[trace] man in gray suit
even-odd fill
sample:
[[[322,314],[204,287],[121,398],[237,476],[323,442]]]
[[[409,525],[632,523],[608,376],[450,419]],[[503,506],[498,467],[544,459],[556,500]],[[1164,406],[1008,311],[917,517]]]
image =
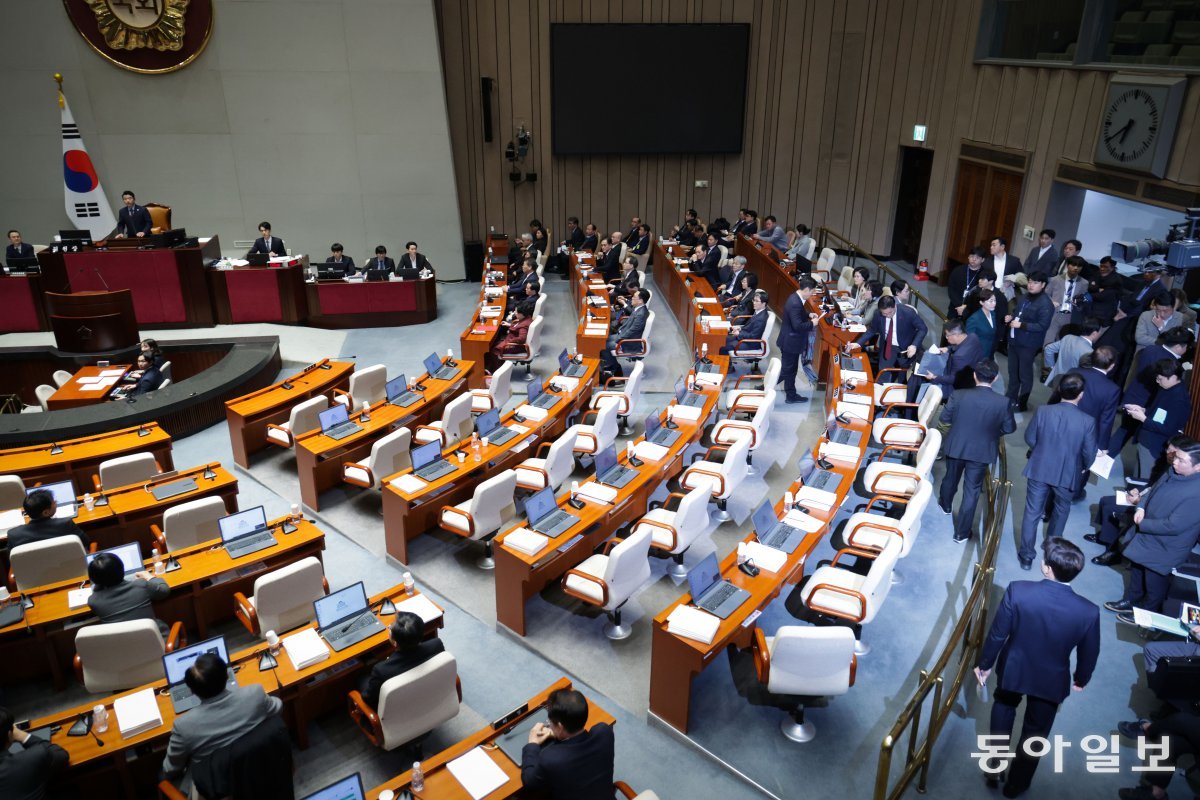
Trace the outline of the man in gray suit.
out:
[[[1078,367],[1082,358],[1090,354],[1100,336],[1100,323],[1095,317],[1089,317],[1084,319],[1077,333],[1069,334],[1045,346],[1043,353],[1044,365],[1048,372],[1044,383],[1049,386],[1053,386],[1058,377]]]
[[[283,703],[277,698],[268,696],[260,685],[244,686],[227,691],[228,665],[215,653],[204,653],[185,672],[185,684],[202,701],[199,706],[175,719],[162,769],[168,776],[176,777],[222,748],[228,746],[253,729],[269,716],[279,713]]]
[[[608,337],[605,348],[600,354],[602,373],[607,373],[609,377],[620,377],[624,374],[615,352],[619,341],[627,339],[637,339],[642,337],[648,315],[647,303],[650,295],[647,289],[637,288],[630,296],[631,311],[620,324],[616,332]]]
[[[147,571],[136,572],[132,580],[125,580],[125,568],[120,559],[111,553],[99,553],[88,566],[88,576],[93,585],[93,590],[88,599],[88,604],[94,614],[98,616],[101,623],[108,623],[150,619],[156,621],[164,640],[169,636],[169,626],[156,618],[152,603],[170,596],[170,587],[163,578],[153,576]]]
[[[943,448],[946,459],[946,471],[939,491],[939,506],[944,513],[950,514],[960,478],[964,476],[964,496],[954,523],[954,541],[961,544],[970,538],[986,469],[997,459],[999,438],[1015,431],[1016,425],[1012,409],[1005,396],[997,393],[991,388],[999,369],[994,361],[987,359],[976,362],[973,368],[975,387],[953,392],[941,413],[940,422],[950,426]]]
[[[1022,474],[1026,479],[1026,498],[1018,556],[1022,569],[1031,570],[1035,553],[1035,537],[1050,495],[1053,499],[1048,537],[1062,537],[1069,512],[1071,499],[1083,479],[1084,472],[1095,458],[1097,446],[1096,421],[1078,407],[1084,392],[1085,380],[1076,374],[1068,374],[1059,382],[1058,391],[1062,402],[1038,408],[1025,432],[1025,441],[1032,450]]]

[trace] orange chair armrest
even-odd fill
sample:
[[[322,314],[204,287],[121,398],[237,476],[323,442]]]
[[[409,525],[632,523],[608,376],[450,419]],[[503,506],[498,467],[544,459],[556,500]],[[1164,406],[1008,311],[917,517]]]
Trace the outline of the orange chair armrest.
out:
[[[15,593],[17,589],[15,581],[15,576],[10,566],[10,570],[8,571],[7,584],[10,593]]]
[[[171,653],[180,648],[187,646],[187,637],[182,622],[177,621],[171,626],[167,640],[165,644],[165,653]]]
[[[652,536],[651,546],[661,550],[674,551],[678,544],[678,532],[674,527],[665,523],[654,520],[646,519],[641,519],[634,526],[635,530],[638,525],[644,525],[664,530],[669,532],[671,537],[671,543],[667,548],[654,542]]]
[[[754,664],[757,677],[760,683],[765,686],[769,680],[770,656],[765,635],[761,628],[755,627],[752,648],[754,656]]]
[[[166,800],[189,800],[186,796],[168,780],[164,780],[158,783],[158,790],[160,797]]]
[[[883,412],[883,416],[887,416],[895,409],[911,408],[915,409],[919,407],[919,403],[899,402],[895,402],[886,405]]]
[[[887,368],[880,370],[876,373],[877,383],[882,383],[885,381],[878,380],[879,377],[887,373],[896,373],[903,376],[908,374],[908,368],[891,367],[893,368]]]
[[[873,496],[868,502],[865,508],[866,513],[870,513],[876,502],[881,502],[908,504],[912,498],[903,497],[881,493]]]
[[[724,496],[726,487],[725,480],[723,473],[710,471],[697,466],[693,466],[688,469],[683,478],[686,479],[688,474],[697,473],[709,476],[717,479],[720,485],[719,490],[713,493],[714,497]],[[690,486],[687,488],[695,488]]]
[[[371,742],[377,746],[381,746],[383,738],[380,724],[376,712],[366,704],[358,690],[352,690],[348,695],[348,702],[350,717]]]
[[[102,492],[102,486],[99,475],[97,473],[93,473],[92,478],[94,489],[98,494]]]
[[[235,592],[234,596],[235,612],[236,617],[252,635],[260,635],[259,626],[256,609],[253,606],[242,592]]]
[[[738,430],[742,430],[749,431],[751,435],[751,441],[750,448],[753,449],[757,447],[757,431],[753,426],[740,422],[727,420],[723,420],[717,429],[714,434],[714,441],[724,444],[727,443],[715,438],[716,436],[726,429],[732,428]],[[728,442],[729,445],[734,442]]]
[[[881,524],[871,521],[863,521],[857,525],[847,533],[846,542],[854,547],[873,551],[878,549],[873,546],[864,544],[860,544],[854,539],[859,530],[866,529],[872,529],[896,535],[903,539],[905,534],[898,527]]]
[[[893,470],[883,470],[877,475],[870,488],[873,495],[877,492],[876,487],[883,478],[890,476],[901,478],[915,482],[919,482],[918,476],[914,473],[904,472]]]
[[[573,452],[586,452],[593,453],[598,452],[598,439],[595,434],[589,431],[580,431],[575,435],[580,436],[585,436],[592,440],[592,449],[583,449],[573,446]]]
[[[606,380],[604,385],[606,390],[610,386],[615,384],[618,385],[622,385],[628,382],[629,378],[626,376],[612,376]]]
[[[287,438],[290,443],[294,441],[292,432],[286,428],[272,423],[267,423],[267,429],[271,430],[281,431]],[[282,447],[283,445],[276,442],[269,436],[265,438],[268,443],[275,444]]]
[[[849,685],[853,686],[855,684],[857,667],[857,656],[852,653],[851,661],[849,679]]]
[[[614,781],[614,789],[622,794],[628,800],[633,800],[637,794],[629,785],[622,781]]]
[[[89,545],[88,550],[89,554],[94,554],[98,552],[98,543],[93,541]]]
[[[167,544],[164,533],[158,524],[152,522],[151,527],[151,534],[156,546],[160,553],[167,553],[168,551]]]
[[[417,425],[414,434],[414,440],[416,431],[420,431],[424,430],[436,433],[444,448],[447,445],[446,432],[440,428],[423,425]]]
[[[886,425],[881,432],[880,437],[880,442],[885,442],[890,432],[893,428],[918,428],[923,434],[927,432],[927,428],[922,424],[909,420],[892,422]],[[903,447],[909,447],[907,444]]]
[[[618,392],[601,391],[594,394],[593,404],[605,398],[612,398],[618,401],[618,415],[624,415],[629,413],[629,398],[625,395]]]
[[[879,555],[879,551],[858,547],[848,547],[838,550],[831,562],[831,566],[837,566],[843,554],[844,555],[874,559]]]
[[[841,587],[828,584],[818,584],[809,595],[807,605],[810,610],[832,616],[857,622],[861,622],[865,617],[865,599],[861,593]],[[858,601],[860,608],[858,616],[847,616],[844,612],[814,603],[812,599],[816,593],[823,590],[851,597]]]
[[[77,652],[73,657],[73,661],[72,663],[74,672],[77,680],[81,685],[84,683],[84,679],[82,661],[80,656]]]
[[[547,471],[543,468],[529,465],[519,465],[514,469],[519,470],[526,470],[539,473],[543,478],[545,487],[550,485],[550,477]],[[520,483],[520,479],[518,476],[518,483]]]
[[[553,442],[543,441],[538,446],[535,452],[535,457],[540,458],[545,458],[544,453],[547,453],[551,447]]]
[[[564,593],[591,605],[605,606],[608,602],[609,590],[606,582],[602,579],[574,569],[570,569],[565,573],[562,581],[562,588]],[[569,587],[567,579],[572,576],[600,585],[602,593],[602,597],[598,604],[593,598],[578,592]]]
[[[727,454],[730,449],[728,445],[714,444],[707,449],[705,456],[703,460],[708,461],[710,456],[714,455],[716,453],[722,453]],[[714,462],[718,464],[722,462]]]
[[[461,677],[456,674],[456,690],[459,702],[462,703],[462,690]]]
[[[744,397],[765,397],[765,392],[741,392],[736,395],[733,403],[729,409],[729,414],[738,413],[745,413],[752,416],[759,410],[752,405],[742,403]]]
[[[766,352],[767,343],[764,339],[758,338],[753,339],[743,339],[738,341],[735,349],[731,355],[737,355],[743,352],[743,345],[753,343],[757,343],[758,349],[749,352],[750,356]]]
[[[530,357],[530,351],[527,344],[511,344],[507,347],[512,348],[500,354],[501,360],[528,360]]]
[[[448,513],[461,515],[466,518],[468,529],[468,537],[473,537],[475,532],[473,516],[468,512],[451,505],[447,505],[442,508],[441,514],[439,517],[439,527],[461,535],[461,531],[452,528],[448,528],[441,524],[441,519]]]
[[[882,461],[889,452],[901,452],[916,453],[920,447],[916,446],[893,444],[885,445],[879,456],[879,461]]]
[[[731,318],[731,322],[736,324],[738,320],[745,320],[752,319],[754,315],[739,315]]]
[[[736,389],[741,387],[743,381],[752,382],[761,382],[765,381],[765,376],[761,374],[747,373],[747,374],[739,377],[736,381],[733,388]]]
[[[366,472],[367,476],[365,480],[358,478],[349,476],[346,469],[352,465],[348,462],[343,465],[343,481],[352,485],[368,488],[374,485],[374,479],[373,472],[370,467],[364,464],[355,464],[354,466]]]
[[[635,338],[631,339],[623,339],[618,341],[617,346],[614,352],[614,356],[619,357],[627,357],[644,355],[648,348],[647,340],[643,338]],[[628,343],[641,343],[640,351],[630,351],[622,346]]]

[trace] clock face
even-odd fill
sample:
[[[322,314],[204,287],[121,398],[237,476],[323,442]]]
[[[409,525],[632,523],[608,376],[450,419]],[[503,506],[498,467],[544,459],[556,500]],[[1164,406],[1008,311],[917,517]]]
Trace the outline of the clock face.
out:
[[[1116,163],[1134,165],[1140,163],[1156,143],[1161,125],[1159,100],[1143,88],[1129,88],[1114,97],[1106,110],[1101,129],[1101,146]]]

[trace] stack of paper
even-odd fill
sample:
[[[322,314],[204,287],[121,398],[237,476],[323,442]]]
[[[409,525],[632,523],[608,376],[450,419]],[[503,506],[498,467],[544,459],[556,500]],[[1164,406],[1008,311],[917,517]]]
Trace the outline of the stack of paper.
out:
[[[1133,505],[1128,498],[1128,494],[1126,490],[1115,490],[1115,500],[1117,505],[1124,506],[1129,506]]]
[[[447,768],[454,777],[474,800],[478,800],[490,794],[508,782],[508,778],[504,772],[481,747],[475,747],[464,755],[447,763]]]
[[[806,486],[802,486],[796,494],[796,503],[815,510],[828,511],[837,503],[837,494]]]
[[[489,298],[496,298],[504,294],[506,290],[502,287],[486,287],[484,290],[485,296]]]
[[[412,474],[406,474],[390,481],[390,485],[407,494],[414,494],[422,490],[428,483]]]
[[[675,608],[667,618],[667,629],[669,633],[710,644],[713,640],[720,624],[719,618],[700,609],[684,605],[680,605]]]
[[[821,455],[830,459],[851,462],[855,462],[859,459],[860,452],[858,448],[843,444],[826,441],[822,441],[819,446],[819,451]]]
[[[585,334],[590,335],[607,335],[608,331],[607,325],[600,323],[602,324],[587,324],[585,327]]]
[[[552,378],[552,384],[561,391],[572,392],[578,387],[579,379],[571,377],[561,376],[556,376]]]
[[[714,318],[709,318],[708,325],[711,330],[729,330],[732,324],[727,320],[723,320]]]
[[[673,420],[680,420],[695,421],[699,419],[702,411],[701,407],[686,406],[673,403],[671,415]]]
[[[543,409],[532,406],[528,404],[523,404],[518,408],[517,412],[521,417],[539,422],[545,419],[549,412]]]
[[[90,586],[87,588],[71,590],[68,593],[68,605],[69,609],[74,609],[86,606],[93,590]]]
[[[589,482],[581,485],[578,493],[583,497],[601,502],[613,502],[616,498],[618,493],[616,489],[593,482]]]
[[[721,302],[715,298],[706,298],[702,297],[700,298],[694,298],[694,303],[701,305],[713,305],[720,306]]]
[[[868,395],[856,393],[846,393],[841,395],[841,400],[848,403],[852,403],[861,405],[870,406],[873,402],[873,398]]]
[[[695,375],[695,380],[697,384],[712,386],[718,386],[722,384],[724,380],[724,376],[718,372],[700,372]]]
[[[665,458],[669,451],[666,447],[643,440],[635,445],[634,449],[636,457],[643,460],[653,461],[657,462]]]
[[[867,383],[869,380],[867,373],[862,371],[850,370],[842,369],[840,374],[843,381],[854,381],[859,384]]]
[[[549,541],[548,537],[523,527],[508,533],[503,540],[503,544],[531,556],[536,554],[545,548]]]
[[[485,319],[499,317],[503,310],[498,306],[485,306],[480,311],[480,318]]]
[[[146,731],[159,727],[163,724],[155,693],[151,687],[117,699],[113,704],[113,711],[116,717],[118,728],[123,738],[131,738]]]
[[[859,324],[851,324],[847,326],[846,330],[851,333],[864,333],[867,329],[865,325]]]
[[[397,610],[410,612],[418,615],[424,623],[429,623],[443,616],[443,611],[438,607],[423,594],[418,594],[401,602],[396,604]]]
[[[309,628],[287,637],[282,640],[284,648],[295,669],[300,670],[330,658],[330,651],[315,629]]]
[[[808,533],[813,533],[821,529],[825,523],[797,509],[793,509],[785,515],[783,522],[788,525],[802,530]]]
[[[868,419],[870,414],[869,407],[856,403],[849,403],[842,401],[838,401],[836,408],[836,412],[839,416],[844,414],[848,417],[860,419],[864,421]]]
[[[744,552],[748,560],[752,560],[755,566],[772,573],[778,573],[786,563],[788,554],[783,551],[766,546],[759,542],[746,543]]]

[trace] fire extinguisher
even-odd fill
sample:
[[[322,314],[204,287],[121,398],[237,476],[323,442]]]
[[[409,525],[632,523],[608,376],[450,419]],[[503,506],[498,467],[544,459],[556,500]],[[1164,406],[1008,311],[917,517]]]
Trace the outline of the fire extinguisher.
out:
[[[929,281],[929,265],[927,259],[922,259],[919,263],[916,276],[916,280],[921,281]]]

